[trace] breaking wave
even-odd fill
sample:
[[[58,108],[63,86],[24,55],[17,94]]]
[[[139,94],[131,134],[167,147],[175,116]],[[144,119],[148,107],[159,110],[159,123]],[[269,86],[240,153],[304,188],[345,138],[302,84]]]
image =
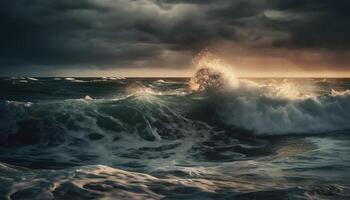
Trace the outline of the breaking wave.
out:
[[[257,134],[279,134],[316,133],[345,130],[350,128],[350,95],[349,90],[338,91],[331,88],[320,88],[322,85],[317,86],[303,83],[299,84],[286,79],[278,81],[274,80],[270,82],[260,83],[251,80],[235,78],[231,70],[219,61],[211,59],[202,59],[200,63],[200,67],[190,81],[190,88],[195,91],[205,93],[210,101],[214,103],[217,116],[226,124],[254,131]],[[317,87],[324,92],[317,94]],[[308,87],[315,87],[308,91]]]

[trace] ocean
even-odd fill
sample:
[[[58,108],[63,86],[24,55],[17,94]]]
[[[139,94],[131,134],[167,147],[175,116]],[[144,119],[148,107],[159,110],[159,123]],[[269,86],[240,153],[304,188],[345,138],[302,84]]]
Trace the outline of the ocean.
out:
[[[82,199],[234,199],[242,200],[257,199],[279,200],[288,199],[350,199],[350,79],[284,78],[251,78],[227,79],[209,71],[202,71],[192,78],[50,78],[12,77],[0,78],[0,199],[15,200]]]

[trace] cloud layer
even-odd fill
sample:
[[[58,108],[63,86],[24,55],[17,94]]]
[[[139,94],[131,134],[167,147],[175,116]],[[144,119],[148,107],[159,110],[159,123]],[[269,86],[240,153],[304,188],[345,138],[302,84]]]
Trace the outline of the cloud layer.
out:
[[[321,55],[317,62],[324,62],[335,68],[347,69],[350,60],[345,58],[350,49],[350,2],[346,0],[230,0],[76,0],[32,0],[0,1],[0,72],[4,73],[16,70],[29,71],[31,66],[38,66],[43,70],[96,68],[100,69],[149,67],[182,68],[189,65],[191,57],[203,49],[218,44],[232,44],[236,47],[251,49],[252,55],[244,55],[250,57],[264,56],[260,49],[264,49],[270,52],[288,52],[282,55],[273,54],[269,56],[283,56],[293,61],[301,52]],[[230,54],[230,48],[228,48],[226,54]]]

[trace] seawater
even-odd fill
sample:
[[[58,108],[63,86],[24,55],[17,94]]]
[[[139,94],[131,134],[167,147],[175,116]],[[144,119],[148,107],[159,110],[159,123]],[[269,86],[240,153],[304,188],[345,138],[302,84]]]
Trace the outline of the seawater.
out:
[[[233,84],[217,76],[203,76],[190,79],[184,78],[47,78],[13,77],[0,79],[0,199],[194,199],[350,199],[350,79],[279,79],[275,78],[253,79],[236,79]]]

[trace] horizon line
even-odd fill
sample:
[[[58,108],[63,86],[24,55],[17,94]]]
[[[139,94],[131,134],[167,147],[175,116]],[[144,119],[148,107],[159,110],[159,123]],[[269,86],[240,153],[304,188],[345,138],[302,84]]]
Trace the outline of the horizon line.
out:
[[[129,78],[191,78],[191,76],[0,76],[0,78],[27,78],[31,77],[36,78],[124,78],[128,79]],[[350,78],[350,76],[345,77],[337,76],[238,76],[235,78],[240,78],[238,79],[245,78],[341,78]]]

